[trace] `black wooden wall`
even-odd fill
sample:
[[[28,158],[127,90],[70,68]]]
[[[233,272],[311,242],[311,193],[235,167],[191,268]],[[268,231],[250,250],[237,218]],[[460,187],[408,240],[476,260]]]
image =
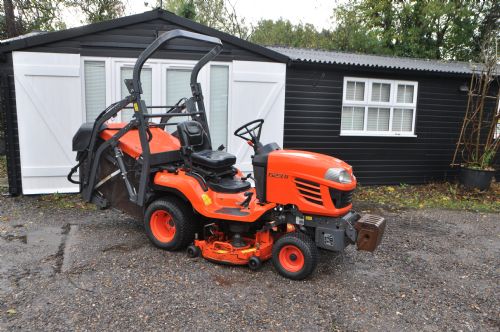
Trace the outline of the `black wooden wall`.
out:
[[[442,180],[454,178],[456,171],[449,168],[466,109],[467,93],[459,91],[459,86],[468,81],[466,76],[447,76],[437,73],[427,74],[414,72],[394,71],[388,69],[377,71],[355,67],[295,63],[287,69],[284,144],[286,148],[300,149],[323,153],[337,157],[352,165],[356,176],[361,184],[398,184],[402,183],[417,184],[435,180]],[[344,76],[372,77],[384,79],[394,79],[418,81],[418,90],[415,132],[418,137],[382,137],[340,136],[343,80]]]
[[[15,96],[14,77],[11,54],[7,54],[4,62],[0,62],[0,110],[3,114],[5,139],[6,146],[7,165],[9,188],[9,193],[16,195],[21,193],[20,156],[19,149],[19,145]]]

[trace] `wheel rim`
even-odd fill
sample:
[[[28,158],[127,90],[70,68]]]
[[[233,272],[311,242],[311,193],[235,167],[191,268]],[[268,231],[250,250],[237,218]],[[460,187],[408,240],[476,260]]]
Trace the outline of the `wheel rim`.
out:
[[[301,270],[304,266],[305,262],[304,256],[301,250],[297,247],[293,245],[287,245],[280,249],[279,256],[279,261],[282,267],[286,270],[290,272],[297,272]]]
[[[152,233],[155,238],[161,242],[167,243],[172,241],[175,235],[176,231],[175,224],[172,217],[167,211],[163,210],[156,210],[151,216],[150,222],[150,226]]]

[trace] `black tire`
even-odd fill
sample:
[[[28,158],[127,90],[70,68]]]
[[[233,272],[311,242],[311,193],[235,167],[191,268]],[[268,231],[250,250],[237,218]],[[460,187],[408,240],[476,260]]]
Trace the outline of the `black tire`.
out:
[[[186,251],[189,258],[195,258],[199,256],[200,256],[201,252],[200,248],[197,246],[193,245],[189,245]]]
[[[316,268],[318,260],[318,251],[314,242],[306,235],[300,232],[292,232],[284,235],[276,241],[273,247],[272,258],[272,262],[276,270],[284,277],[294,280],[301,280],[307,278]],[[291,254],[287,257],[287,251],[289,251],[292,250]],[[285,261],[280,261],[280,253],[283,260]],[[288,260],[289,266],[285,265]]]
[[[144,223],[147,236],[152,242],[156,246],[162,249],[169,250],[178,250],[184,248],[194,241],[195,233],[196,221],[193,211],[183,202],[174,198],[163,198],[154,201],[147,207],[145,214]],[[157,233],[156,236],[152,229],[152,225],[155,221],[152,220],[152,216],[156,213],[163,213],[165,212],[170,216],[169,225],[175,229],[175,232],[172,238],[160,238]]]
[[[262,261],[257,257],[256,256],[252,256],[249,260],[248,262],[248,266],[251,270],[255,271],[261,268],[262,266]]]

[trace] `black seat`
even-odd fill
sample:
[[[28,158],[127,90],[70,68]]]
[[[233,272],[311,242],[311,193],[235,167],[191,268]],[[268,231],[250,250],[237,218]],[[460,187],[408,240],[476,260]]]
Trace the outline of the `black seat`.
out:
[[[181,145],[181,150],[184,156],[190,160],[192,164],[211,169],[217,170],[229,168],[235,164],[236,160],[235,156],[226,152],[220,151],[213,151],[208,136],[199,122],[193,121],[186,121],[178,124],[177,128]]]
[[[193,163],[209,168],[213,168],[217,169],[230,167],[235,164],[236,160],[235,156],[226,152],[221,151],[205,150],[200,151],[191,153],[191,157]]]

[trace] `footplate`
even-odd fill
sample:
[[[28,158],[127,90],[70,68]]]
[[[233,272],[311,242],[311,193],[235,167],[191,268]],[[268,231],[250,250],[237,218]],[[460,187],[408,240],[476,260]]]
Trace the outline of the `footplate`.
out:
[[[355,227],[358,233],[357,238],[357,249],[367,251],[373,252],[377,247],[380,243],[384,233],[385,229],[386,222],[384,218],[380,216],[365,214],[356,222]]]

